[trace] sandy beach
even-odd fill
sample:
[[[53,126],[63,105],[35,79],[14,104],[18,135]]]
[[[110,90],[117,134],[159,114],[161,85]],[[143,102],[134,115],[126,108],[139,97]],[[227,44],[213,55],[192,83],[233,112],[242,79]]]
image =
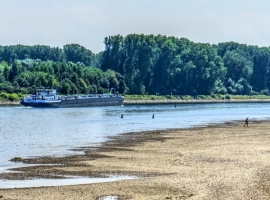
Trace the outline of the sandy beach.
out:
[[[109,175],[123,175],[136,176],[136,179],[118,181],[114,182],[87,184],[81,185],[12,189],[0,189],[0,199],[10,200],[65,199],[79,200],[84,199],[90,199],[97,200],[107,196],[117,196],[119,200],[130,199],[142,200],[147,199],[169,199],[173,200],[186,199],[194,200],[211,199],[258,199],[270,199],[270,121],[254,121],[250,120],[249,127],[243,127],[245,121],[210,125],[206,127],[196,127],[189,129],[167,130],[124,134],[113,138],[99,148],[83,147],[77,150],[85,151],[85,155],[59,158],[43,157],[35,159],[21,160],[26,163],[39,164],[54,164],[56,165],[39,166],[23,168],[8,174],[0,174],[0,178],[9,179],[50,178],[60,178],[65,175],[71,175],[93,177],[105,177]]]
[[[18,101],[10,101],[0,100],[0,106],[19,106],[20,104],[20,102]]]

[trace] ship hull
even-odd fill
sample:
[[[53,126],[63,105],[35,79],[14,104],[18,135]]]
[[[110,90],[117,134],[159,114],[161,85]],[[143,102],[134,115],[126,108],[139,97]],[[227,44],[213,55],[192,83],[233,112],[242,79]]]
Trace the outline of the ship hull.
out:
[[[58,108],[77,107],[88,107],[107,106],[113,106],[122,105],[124,99],[121,97],[105,97],[101,98],[94,98],[74,99],[70,99],[62,100],[59,102],[24,102],[23,99],[20,103],[25,106],[30,107],[45,107]]]
[[[25,106],[28,107],[49,107],[58,108],[60,104],[60,102],[52,103],[48,103],[32,102],[27,102],[21,101],[20,104]]]

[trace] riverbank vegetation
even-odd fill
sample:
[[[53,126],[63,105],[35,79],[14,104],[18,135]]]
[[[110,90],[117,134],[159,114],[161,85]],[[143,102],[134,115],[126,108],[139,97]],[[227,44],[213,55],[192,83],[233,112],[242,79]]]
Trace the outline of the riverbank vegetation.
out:
[[[5,101],[19,101],[19,99],[23,98],[24,94],[20,93],[19,94],[15,93],[11,93],[1,92],[0,95],[0,100]]]
[[[270,96],[266,95],[231,95],[225,94],[227,95],[218,94],[214,94],[216,95],[199,95],[195,96],[187,95],[145,95],[125,95],[125,100],[232,100],[256,100],[254,99],[258,100],[269,99],[270,101]]]
[[[142,95],[135,98],[190,98],[194,99],[203,98],[222,98],[239,98],[239,99],[256,97],[257,99],[268,98],[270,86],[270,48],[254,46],[232,42],[220,43],[216,45],[212,45],[205,43],[196,43],[184,38],[162,36],[130,34],[125,37],[120,35],[106,37],[104,41],[105,50],[97,54],[77,44],[67,44],[62,48],[58,48],[41,45],[29,46],[22,45],[0,46],[0,92],[8,94],[21,94],[30,94],[38,87],[57,88],[60,94],[104,93],[109,92],[112,87],[119,93],[126,94],[126,98],[133,98],[132,94]],[[0,98],[11,98],[3,94]]]

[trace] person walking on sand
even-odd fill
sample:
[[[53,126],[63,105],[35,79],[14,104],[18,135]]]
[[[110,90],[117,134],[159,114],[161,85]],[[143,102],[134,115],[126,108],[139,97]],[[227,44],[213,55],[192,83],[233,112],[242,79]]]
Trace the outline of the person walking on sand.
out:
[[[248,118],[246,118],[244,127],[247,126],[248,128]]]

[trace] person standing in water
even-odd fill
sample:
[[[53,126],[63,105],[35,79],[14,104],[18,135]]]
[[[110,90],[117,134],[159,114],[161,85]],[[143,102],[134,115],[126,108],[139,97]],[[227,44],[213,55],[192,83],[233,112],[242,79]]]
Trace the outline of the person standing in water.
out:
[[[248,118],[246,118],[244,127],[247,126],[248,128]]]
[[[121,114],[121,118],[124,118],[124,114]]]
[[[155,115],[155,114],[153,114],[152,117],[153,120]]]

